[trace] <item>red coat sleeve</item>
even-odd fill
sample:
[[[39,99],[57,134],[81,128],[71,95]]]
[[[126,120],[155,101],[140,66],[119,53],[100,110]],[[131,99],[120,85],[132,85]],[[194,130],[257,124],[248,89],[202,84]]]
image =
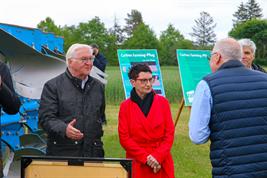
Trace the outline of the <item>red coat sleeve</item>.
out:
[[[129,132],[129,123],[128,118],[130,118],[127,113],[127,110],[126,103],[122,103],[120,107],[119,116],[118,132],[119,134],[120,143],[122,146],[126,151],[129,154],[136,160],[145,164],[147,160],[147,156],[149,155],[144,148],[142,148],[130,137]]]
[[[170,153],[174,138],[174,130],[175,130],[172,118],[171,113],[170,107],[168,101],[164,99],[163,102],[164,102],[163,105],[164,119],[165,130],[163,140],[160,145],[152,154],[152,156],[156,158],[157,161],[161,164],[164,159],[168,157],[166,156]]]

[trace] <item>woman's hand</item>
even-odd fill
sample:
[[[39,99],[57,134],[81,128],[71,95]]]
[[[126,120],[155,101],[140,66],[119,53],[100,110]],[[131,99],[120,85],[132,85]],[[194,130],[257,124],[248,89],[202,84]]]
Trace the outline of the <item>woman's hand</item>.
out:
[[[161,165],[159,163],[159,165],[153,168],[153,172],[156,173],[161,169]]]
[[[157,160],[151,155],[150,154],[147,158],[147,165],[148,165],[152,168],[154,173],[157,173],[161,168],[161,166]]]

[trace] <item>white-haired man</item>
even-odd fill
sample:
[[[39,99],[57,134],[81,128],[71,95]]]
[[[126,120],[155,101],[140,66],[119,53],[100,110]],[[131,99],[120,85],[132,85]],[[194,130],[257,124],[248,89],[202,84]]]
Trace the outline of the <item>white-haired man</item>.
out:
[[[105,105],[104,86],[97,80],[89,76],[94,60],[93,51],[90,46],[82,44],[74,44],[67,50],[66,59],[67,68],[65,72],[47,82],[44,87],[42,93],[39,112],[39,123],[48,134],[47,147],[47,155],[56,156],[96,157],[104,157],[103,143],[102,143],[101,138],[103,134],[101,118],[105,118]]]
[[[261,66],[260,66],[254,63],[253,62],[255,58],[256,46],[254,42],[252,40],[248,39],[241,39],[238,41],[242,48],[243,53],[242,56],[242,63],[248,68],[255,70],[256,70],[267,73],[266,72]]]
[[[212,178],[224,178],[226,177],[241,178],[267,177],[267,144],[267,114],[266,110],[267,106],[267,75],[261,72],[248,69],[242,64],[240,60],[242,54],[241,47],[237,41],[231,38],[227,38],[217,42],[213,48],[210,63],[213,73],[206,76],[200,82],[197,87],[194,97],[189,124],[189,135],[191,140],[196,144],[202,144],[210,140],[210,156],[212,167]]]

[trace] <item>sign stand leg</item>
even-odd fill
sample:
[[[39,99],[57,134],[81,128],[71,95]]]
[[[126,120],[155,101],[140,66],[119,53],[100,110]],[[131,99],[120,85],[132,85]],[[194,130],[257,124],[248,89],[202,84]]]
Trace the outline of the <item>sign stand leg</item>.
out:
[[[181,99],[179,108],[175,121],[175,128],[177,124],[179,120],[179,118],[180,116],[185,103],[183,96],[182,99]]]

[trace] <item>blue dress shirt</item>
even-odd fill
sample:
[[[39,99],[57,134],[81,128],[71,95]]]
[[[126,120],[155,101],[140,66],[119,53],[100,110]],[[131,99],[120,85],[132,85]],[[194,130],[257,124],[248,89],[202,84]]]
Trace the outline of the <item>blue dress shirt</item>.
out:
[[[209,87],[205,80],[201,80],[198,84],[196,89],[194,95],[191,112],[189,124],[189,136],[192,142],[196,144],[202,144],[207,142],[209,138],[210,134],[209,122],[210,120],[211,113],[212,99]]]

